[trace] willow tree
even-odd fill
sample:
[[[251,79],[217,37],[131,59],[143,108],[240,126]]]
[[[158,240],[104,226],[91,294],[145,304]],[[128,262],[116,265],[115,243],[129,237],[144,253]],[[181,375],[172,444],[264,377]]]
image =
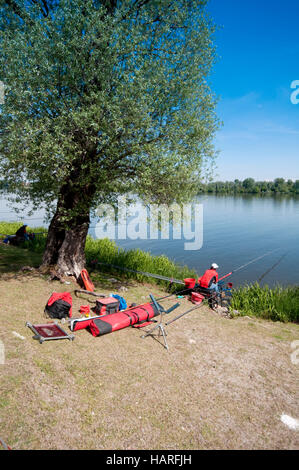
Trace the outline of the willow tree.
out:
[[[212,142],[217,125],[214,96],[208,84],[208,78],[215,56],[213,41],[214,27],[207,13],[207,0],[1,0],[0,36],[1,40],[0,78],[5,84],[5,99],[0,112],[1,128],[0,157],[2,171],[17,199],[37,207],[43,204],[50,208],[55,203],[49,228],[46,247],[43,258],[43,266],[56,265],[59,272],[78,276],[85,263],[84,249],[92,209],[102,202],[113,202],[119,194],[132,193],[145,200],[159,203],[188,201],[195,194],[197,186],[210,167],[214,154]]]

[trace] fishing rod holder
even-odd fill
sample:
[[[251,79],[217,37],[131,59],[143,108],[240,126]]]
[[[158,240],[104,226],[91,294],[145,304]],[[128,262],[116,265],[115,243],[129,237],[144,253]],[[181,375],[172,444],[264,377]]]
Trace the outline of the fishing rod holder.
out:
[[[167,334],[164,327],[163,322],[163,314],[167,314],[170,313],[177,308],[181,304],[177,303],[173,305],[173,306],[166,310],[158,303],[152,294],[150,294],[150,297],[154,305],[154,306],[159,313],[160,315],[160,320],[158,324],[144,335],[143,334],[142,338],[146,338],[148,336],[152,335],[155,330],[158,330],[158,336],[162,335],[164,342],[164,346],[166,350],[170,350],[169,349],[166,338]]]

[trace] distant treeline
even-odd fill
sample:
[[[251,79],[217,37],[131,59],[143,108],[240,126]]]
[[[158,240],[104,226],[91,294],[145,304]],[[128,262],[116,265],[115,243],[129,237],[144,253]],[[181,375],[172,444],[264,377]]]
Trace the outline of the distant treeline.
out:
[[[224,182],[218,181],[205,184],[201,184],[199,193],[232,194],[299,194],[299,180],[294,181],[290,180],[285,180],[282,178],[276,178],[273,182],[267,181],[256,181],[252,178],[247,178],[243,181],[236,179],[233,181],[228,181]]]

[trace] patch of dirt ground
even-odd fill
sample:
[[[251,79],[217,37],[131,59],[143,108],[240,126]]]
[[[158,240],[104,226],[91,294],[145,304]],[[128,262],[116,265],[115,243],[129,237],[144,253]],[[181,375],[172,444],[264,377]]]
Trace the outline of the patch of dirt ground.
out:
[[[289,428],[280,420],[283,414],[299,419],[298,400],[298,366],[291,360],[292,342],[299,339],[299,326],[294,324],[275,323],[247,317],[225,318],[205,307],[190,313],[166,327],[169,352],[164,348],[162,337],[141,337],[150,327],[142,329],[127,328],[95,339],[87,330],[76,331],[74,341],[64,340],[39,343],[25,323],[43,323],[45,319],[43,312],[45,304],[53,291],[60,292],[67,290],[73,294],[75,285],[64,285],[30,274],[0,279],[0,339],[4,348],[1,365],[0,437],[14,449],[172,449],[298,449],[298,431]],[[126,298],[128,304],[132,302],[144,303],[149,300],[149,292],[159,297],[166,294],[157,287],[135,283],[126,290],[109,290]],[[73,317],[79,317],[79,306],[88,303],[92,306],[93,297],[78,298],[73,295]],[[181,306],[166,317],[168,321],[193,306],[187,299],[180,300]],[[176,301],[172,299],[163,303],[167,308]],[[61,327],[70,331],[65,322]],[[102,292],[100,285],[95,290]]]

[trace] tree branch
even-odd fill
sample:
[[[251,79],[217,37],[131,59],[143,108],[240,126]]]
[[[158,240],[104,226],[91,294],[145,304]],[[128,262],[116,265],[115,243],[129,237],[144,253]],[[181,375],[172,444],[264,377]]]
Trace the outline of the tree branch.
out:
[[[46,0],[41,0],[42,6],[38,0],[31,0],[34,4],[39,6],[42,14],[43,14],[44,17],[48,17],[49,11],[49,7]]]

